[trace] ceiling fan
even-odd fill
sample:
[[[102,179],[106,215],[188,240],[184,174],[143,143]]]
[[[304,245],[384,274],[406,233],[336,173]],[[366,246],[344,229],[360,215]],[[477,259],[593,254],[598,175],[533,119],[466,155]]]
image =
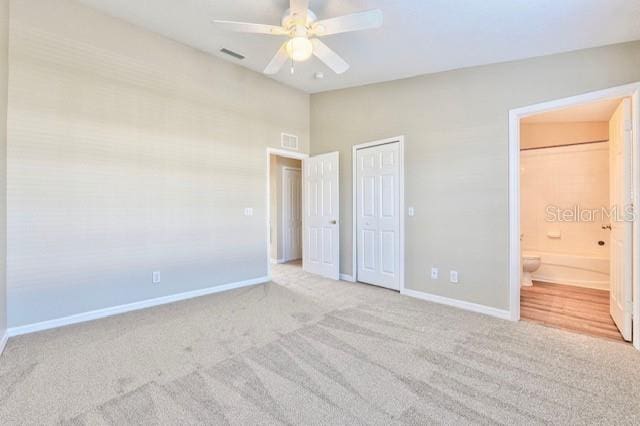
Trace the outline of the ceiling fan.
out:
[[[283,44],[264,70],[264,74],[276,74],[289,59],[296,62],[307,61],[313,54],[338,75],[348,70],[349,64],[318,38],[324,36],[353,31],[377,28],[382,25],[383,18],[381,10],[377,9],[365,11],[318,21],[316,16],[308,7],[309,0],[290,0],[290,8],[286,10],[281,22],[281,26],[220,20],[213,20],[213,23],[229,30],[238,32],[255,33],[289,37],[288,41]]]

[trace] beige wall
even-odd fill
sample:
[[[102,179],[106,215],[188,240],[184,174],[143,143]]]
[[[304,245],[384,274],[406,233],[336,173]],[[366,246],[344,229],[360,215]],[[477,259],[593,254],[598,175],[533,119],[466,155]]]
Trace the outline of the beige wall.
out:
[[[7,100],[8,70],[8,46],[9,24],[9,0],[0,0],[0,339],[1,341],[7,327],[6,303],[7,299],[6,276],[6,170]]]
[[[554,146],[589,142],[604,141],[608,140],[609,135],[608,122],[577,122],[555,123],[521,123],[521,149],[537,148]]]
[[[12,2],[11,19],[8,142],[8,265],[9,326],[16,326],[125,303],[265,276],[267,272],[266,233],[266,146],[280,146],[280,132],[299,134],[301,151],[309,151],[309,96],[255,73],[125,23],[68,0],[21,0]],[[161,271],[162,283],[152,284],[152,271]],[[254,207],[254,216],[243,216],[244,207]]]
[[[281,131],[299,135],[302,152],[309,151],[309,96],[251,72],[66,0],[16,0],[11,3],[7,169],[7,274],[10,327],[130,302],[264,276],[267,271],[266,234],[265,147],[278,145]],[[407,218],[406,275],[409,288],[504,309],[508,308],[508,146],[507,112],[512,108],[640,80],[640,42],[521,61],[473,68],[313,95],[311,99],[312,152],[341,151],[341,272],[351,274],[351,148],[354,144],[404,134],[406,138],[406,201],[416,209],[416,216]],[[459,270],[460,284],[427,278],[430,265]],[[161,285],[151,285],[151,272],[162,271]],[[244,207],[254,207],[254,216],[243,216]]]
[[[271,209],[270,222],[271,229],[270,250],[271,259],[280,260],[284,257],[283,244],[283,231],[280,225],[283,219],[282,204],[282,198],[283,194],[282,187],[282,173],[283,167],[301,168],[303,163],[299,160],[275,155],[271,155],[270,162],[270,207]]]
[[[507,63],[465,69],[313,95],[311,99],[311,128],[312,150],[314,154],[338,150],[341,156],[341,272],[351,274],[352,232],[351,228],[352,176],[351,147],[355,144],[400,135],[406,135],[406,205],[415,207],[415,217],[406,217],[406,286],[411,289],[503,309],[509,308],[508,260],[508,111],[514,108],[640,80],[640,42],[631,43]],[[459,270],[459,284],[450,284],[447,280],[449,269]],[[441,267],[440,280],[431,280],[428,274],[431,265]]]

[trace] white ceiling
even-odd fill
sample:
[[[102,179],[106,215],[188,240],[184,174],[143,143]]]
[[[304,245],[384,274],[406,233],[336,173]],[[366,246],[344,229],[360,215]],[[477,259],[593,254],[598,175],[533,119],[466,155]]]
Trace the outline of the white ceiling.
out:
[[[335,75],[315,58],[297,65],[295,75],[291,76],[286,66],[274,78],[288,85],[313,93],[459,68],[538,56],[640,39],[640,0],[310,0],[310,7],[320,19],[379,7],[385,15],[382,29],[333,35],[322,39],[352,66],[345,74]],[[261,73],[284,39],[280,37],[226,32],[216,28],[210,22],[212,18],[274,24],[279,25],[282,14],[288,6],[287,0],[79,0],[100,10],[214,55],[229,59],[218,51],[224,47],[247,56],[243,61],[228,59]],[[313,78],[315,71],[322,71],[325,77],[321,81]]]
[[[621,101],[621,97],[617,99],[607,100],[589,103],[573,107],[551,111],[524,118],[521,122],[525,123],[548,123],[571,122],[588,122],[609,121]]]

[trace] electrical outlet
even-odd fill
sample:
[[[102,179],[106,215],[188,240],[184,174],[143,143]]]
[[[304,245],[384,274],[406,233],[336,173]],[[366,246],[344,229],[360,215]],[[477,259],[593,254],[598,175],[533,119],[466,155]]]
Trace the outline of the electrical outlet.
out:
[[[253,216],[253,208],[245,208],[244,211],[244,215],[247,216]]]
[[[439,273],[439,269],[435,267],[432,267],[431,270],[431,279],[438,279]]]
[[[152,281],[155,285],[156,284],[160,283],[161,279],[160,271],[154,271],[152,275]]]
[[[450,282],[453,283],[458,283],[458,272],[453,270],[451,271],[450,272]]]
[[[409,207],[408,210],[408,216],[413,217],[415,215],[415,211],[414,207]]]

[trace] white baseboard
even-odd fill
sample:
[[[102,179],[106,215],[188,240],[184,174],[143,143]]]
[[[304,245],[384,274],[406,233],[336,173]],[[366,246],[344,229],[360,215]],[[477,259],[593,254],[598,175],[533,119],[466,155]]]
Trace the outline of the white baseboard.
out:
[[[592,289],[596,289],[610,291],[610,286],[608,281],[582,281],[572,280],[558,279],[553,277],[543,276],[539,276],[533,275],[532,278],[534,281],[538,281],[546,283],[566,285],[570,286],[586,288]]]
[[[272,264],[281,264],[285,263],[284,259],[277,259],[271,258],[270,261]]]
[[[7,330],[2,337],[1,339],[0,337],[0,356],[1,356],[6,346],[9,336],[8,330]]]
[[[352,282],[356,282],[355,281],[352,275],[340,273],[340,280]]]
[[[404,288],[406,289],[401,290],[401,294],[420,299],[436,303],[454,307],[474,312],[480,313],[507,320],[510,320],[510,313],[509,311],[478,304],[440,296],[422,292]]]
[[[257,278],[201,289],[135,302],[86,312],[55,319],[16,327],[12,327],[7,330],[7,335],[11,337],[46,330],[89,321],[114,315],[161,305],[226,291],[264,283],[271,281],[269,275]]]

